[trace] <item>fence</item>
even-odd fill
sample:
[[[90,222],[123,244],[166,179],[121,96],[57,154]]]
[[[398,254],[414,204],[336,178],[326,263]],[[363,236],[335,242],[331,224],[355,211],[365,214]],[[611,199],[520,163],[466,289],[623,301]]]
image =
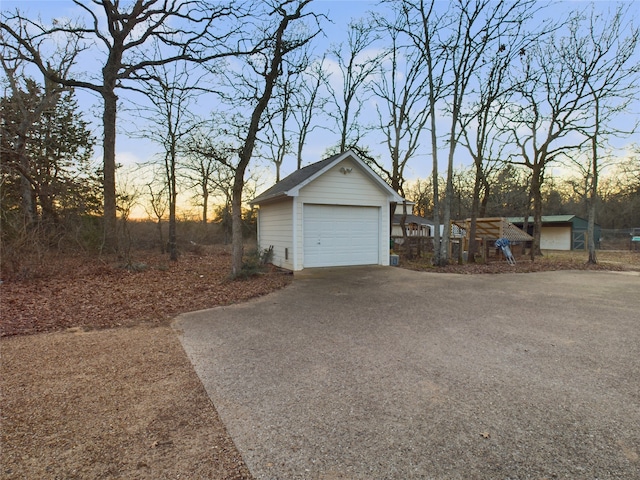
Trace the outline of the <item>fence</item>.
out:
[[[433,252],[433,237],[417,236],[408,236],[405,243],[403,236],[392,236],[392,248],[398,253],[406,257],[419,257],[423,254]]]
[[[636,241],[633,241],[635,232],[640,232],[640,228],[630,228],[626,229],[602,229],[600,237],[599,248],[602,250],[640,250],[640,242]]]

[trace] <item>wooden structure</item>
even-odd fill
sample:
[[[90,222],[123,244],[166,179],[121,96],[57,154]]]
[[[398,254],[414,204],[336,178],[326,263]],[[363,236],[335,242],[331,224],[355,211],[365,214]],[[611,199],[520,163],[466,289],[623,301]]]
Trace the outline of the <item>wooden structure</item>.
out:
[[[479,247],[478,250],[481,254],[484,261],[488,260],[490,250],[494,245],[496,240],[503,238],[507,239],[513,244],[523,243],[533,240],[533,237],[525,232],[503,217],[491,217],[489,218],[480,218],[476,219],[476,233],[475,237]],[[454,253],[457,253],[457,257],[461,259],[464,257],[464,252],[468,252],[470,240],[471,219],[464,220],[452,220],[450,226],[452,234],[450,245],[450,258],[454,258]],[[457,252],[452,251],[457,245]]]

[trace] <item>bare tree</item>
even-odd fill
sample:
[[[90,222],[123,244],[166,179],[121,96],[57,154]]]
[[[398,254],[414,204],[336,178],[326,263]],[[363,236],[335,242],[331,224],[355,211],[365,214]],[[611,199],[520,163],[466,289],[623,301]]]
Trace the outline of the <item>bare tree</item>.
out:
[[[608,198],[601,200],[609,207],[610,215],[606,217],[612,225],[608,228],[627,228],[640,227],[640,146],[636,144],[631,150],[628,157],[624,161],[617,164],[608,182],[610,186]]]
[[[320,94],[321,87],[326,84],[327,78],[327,74],[324,69],[325,57],[312,62],[309,68],[300,74],[299,88],[293,91],[294,105],[291,114],[296,127],[293,135],[296,140],[296,151],[297,169],[302,168],[302,154],[308,134],[314,130],[317,126],[313,121],[316,111],[322,111],[327,103],[328,98]]]
[[[262,30],[264,46],[260,51],[248,59],[248,66],[251,74],[232,78],[233,86],[248,86],[249,95],[244,95],[234,89],[233,101],[248,102],[251,108],[248,122],[243,122],[241,143],[238,156],[238,161],[234,166],[234,178],[232,194],[232,275],[236,276],[241,271],[243,259],[242,200],[245,183],[245,174],[252,158],[259,133],[265,125],[263,116],[272,97],[279,77],[287,67],[287,62],[292,53],[308,44],[320,31],[318,23],[319,17],[311,12],[303,12],[311,0],[298,0],[274,1],[264,2],[268,23]],[[311,25],[304,23],[308,19],[312,21]],[[257,16],[262,12],[255,12]]]
[[[265,144],[269,154],[269,158],[276,168],[276,182],[279,182],[281,178],[281,166],[286,156],[291,153],[292,146],[290,138],[291,134],[288,128],[288,123],[292,113],[292,97],[295,86],[292,79],[295,74],[294,72],[287,72],[286,76],[281,77],[283,81],[276,89],[278,93],[271,103],[275,111],[268,114],[269,119],[266,123],[266,139]]]
[[[162,227],[163,221],[165,217],[168,206],[168,196],[166,192],[166,182],[162,181],[163,182],[150,182],[146,184],[148,192],[148,202],[143,206],[150,219],[155,219],[158,234],[158,238],[160,245],[160,250],[162,254],[166,253],[165,245]]]
[[[378,101],[377,110],[380,130],[383,132],[391,161],[391,168],[387,169],[382,162],[375,162],[379,170],[384,173],[393,189],[404,197],[404,171],[408,162],[417,152],[420,146],[419,140],[431,113],[428,107],[429,89],[428,77],[424,74],[426,65],[424,54],[413,46],[402,30],[406,30],[405,18],[401,12],[396,12],[395,18],[389,19],[381,15],[375,17],[376,25],[390,43],[380,64],[380,71],[376,79],[371,81],[370,86]]]
[[[280,76],[275,88],[273,98],[265,114],[266,132],[260,142],[265,148],[270,161],[276,165],[276,181],[280,181],[281,175],[281,167],[287,155],[295,153],[298,170],[302,165],[302,155],[308,134],[319,125],[313,122],[317,110],[324,108],[328,98],[321,96],[320,89],[325,83],[327,78],[326,73],[323,68],[324,58],[315,61],[310,58],[308,44],[296,54],[294,58],[288,58],[286,71]]]
[[[461,0],[455,3],[452,10],[453,20],[451,27],[451,34],[442,46],[448,53],[449,67],[448,72],[450,80],[448,94],[445,99],[449,116],[449,131],[447,135],[448,155],[447,179],[443,215],[443,221],[446,231],[441,243],[440,264],[448,263],[449,238],[450,234],[449,227],[453,197],[453,165],[455,153],[460,136],[459,120],[462,113],[465,100],[470,92],[471,83],[474,77],[474,72],[483,67],[488,60],[486,55],[489,50],[497,51],[502,37],[512,28],[519,26],[529,16],[533,3],[529,0],[510,1],[470,0]]]
[[[433,189],[431,176],[423,180],[419,179],[407,183],[406,190],[406,198],[414,203],[413,210],[414,214],[420,216],[427,218],[433,218]]]
[[[459,125],[466,99],[470,93],[475,72],[482,68],[488,61],[488,53],[499,49],[500,41],[510,30],[518,27],[529,16],[534,3],[530,0],[507,1],[473,0],[460,0],[450,3],[446,12],[438,11],[443,6],[434,1],[404,0],[400,7],[406,18],[407,29],[416,47],[424,55],[429,88],[429,107],[431,111],[431,130],[433,166],[434,201],[439,205],[438,176],[438,139],[436,120],[436,110],[439,103],[444,102],[449,128],[446,138],[448,152],[447,161],[447,175],[443,211],[444,235],[442,239],[436,237],[434,263],[441,265],[448,264],[451,210],[454,192],[453,185],[453,161],[461,133]],[[436,220],[440,224],[439,208],[435,208]]]
[[[118,190],[116,193],[117,205],[117,209],[120,213],[120,218],[121,227],[120,231],[122,236],[122,254],[126,262],[125,268],[132,270],[136,269],[132,256],[133,240],[129,226],[129,221],[130,215],[135,206],[139,204],[141,193],[140,187],[134,182],[130,176],[136,173],[131,171],[124,174],[124,178],[119,183]]]
[[[444,93],[444,80],[447,67],[448,51],[439,47],[441,43],[440,37],[441,33],[449,23],[446,15],[436,12],[436,1],[423,1],[403,0],[400,6],[400,10],[404,17],[404,31],[410,38],[415,48],[423,54],[428,91],[428,106],[430,122],[429,129],[430,133],[432,161],[432,176],[431,181],[433,200],[433,218],[435,223],[433,263],[437,265],[442,263],[441,254],[440,209],[440,193],[438,161],[438,137],[436,120],[437,116],[436,104],[441,100]]]
[[[202,62],[238,54],[237,44],[230,39],[237,33],[233,20],[246,13],[242,4],[205,2],[198,0],[137,0],[127,8],[122,6],[118,0],[72,0],[88,17],[87,26],[70,21],[56,21],[50,26],[26,18],[19,13],[4,16],[0,23],[3,45],[11,45],[17,54],[35,65],[50,80],[61,85],[87,89],[102,96],[103,108],[104,242],[106,249],[117,249],[117,226],[115,173],[116,169],[115,153],[118,98],[116,90],[127,87],[129,81],[135,80],[139,72],[149,67],[169,64],[178,60]],[[92,79],[81,73],[63,76],[50,68],[50,62],[45,57],[47,44],[58,38],[62,34],[73,36],[84,46],[95,45],[90,51],[94,57],[102,58],[102,67],[99,78]],[[150,60],[141,54],[152,40],[162,44],[166,55],[161,58]]]
[[[191,108],[195,103],[200,92],[195,86],[200,82],[200,78],[186,62],[177,61],[170,64],[153,65],[146,68],[144,74],[145,82],[141,84],[140,91],[150,100],[147,106],[139,106],[139,114],[145,121],[144,126],[137,134],[154,142],[160,146],[169,208],[169,224],[168,247],[170,259],[174,261],[178,260],[177,235],[177,222],[176,213],[178,190],[177,175],[179,159],[185,138],[197,127],[197,120],[191,113]]]
[[[339,135],[338,151],[343,152],[359,144],[363,134],[359,119],[362,108],[366,100],[365,87],[371,79],[371,75],[375,72],[383,55],[379,51],[367,55],[367,51],[377,39],[376,33],[366,20],[352,21],[348,26],[346,46],[341,44],[332,47],[329,52],[329,57],[335,61],[340,73],[340,78],[336,80],[337,87],[332,87],[332,78],[328,75],[326,85],[329,92],[331,108],[327,113],[335,122],[335,133]]]
[[[232,147],[217,140],[218,136],[216,129],[208,130],[201,125],[198,129],[193,131],[185,143],[185,156],[181,171],[181,175],[185,178],[188,187],[196,191],[197,202],[202,208],[201,222],[205,225],[209,222],[209,211],[210,197],[224,197],[224,205],[230,206],[231,202],[230,193],[230,187],[233,177],[233,170],[228,167],[236,153]]]
[[[575,85],[580,89],[584,88],[588,104],[584,107],[592,113],[587,118],[587,124],[581,127],[582,134],[588,138],[589,153],[573,157],[585,180],[588,217],[588,239],[589,263],[597,264],[595,229],[596,208],[598,199],[598,181],[601,168],[605,167],[600,151],[602,143],[614,136],[630,135],[638,125],[627,125],[625,129],[615,127],[612,121],[622,112],[628,109],[632,101],[637,100],[640,78],[640,68],[636,54],[640,38],[640,29],[631,25],[628,19],[630,7],[619,6],[611,18],[604,18],[592,10],[589,16],[574,19],[570,26],[570,33],[565,44],[562,58],[573,71]]]
[[[526,25],[522,22],[514,25],[500,34],[498,42],[485,50],[486,59],[482,63],[481,68],[477,68],[472,74],[475,78],[475,86],[471,87],[470,96],[475,99],[464,106],[458,118],[460,130],[462,134],[461,143],[466,147],[474,162],[475,176],[471,204],[468,261],[473,263],[477,252],[476,233],[476,221],[482,211],[486,210],[490,186],[491,171],[499,167],[499,161],[506,144],[499,125],[502,112],[508,103],[515,86],[510,83],[509,69],[524,53],[525,49],[539,34],[521,34]]]
[[[619,44],[616,36],[607,40],[606,34],[600,38],[596,37],[596,30],[592,29],[585,39],[577,32],[581,23],[580,14],[574,14],[567,24],[569,32],[564,35],[551,35],[528,49],[523,59],[517,92],[520,99],[511,105],[509,132],[518,150],[518,157],[511,156],[512,163],[523,165],[531,171],[530,197],[533,205],[534,237],[530,258],[540,255],[540,236],[543,198],[542,191],[547,167],[567,154],[573,155],[588,143],[592,146],[591,156],[597,169],[597,145],[601,138],[599,127],[604,125],[600,101],[611,93],[611,100],[619,99],[613,89],[623,88],[624,82],[632,82],[633,77],[619,76],[627,64],[628,59],[618,64],[625,56],[615,57],[616,49],[624,44],[625,40]],[[609,109],[607,120],[611,118],[621,104],[617,103],[615,108]],[[594,185],[597,193],[597,170]],[[609,27],[616,28],[613,22]]]

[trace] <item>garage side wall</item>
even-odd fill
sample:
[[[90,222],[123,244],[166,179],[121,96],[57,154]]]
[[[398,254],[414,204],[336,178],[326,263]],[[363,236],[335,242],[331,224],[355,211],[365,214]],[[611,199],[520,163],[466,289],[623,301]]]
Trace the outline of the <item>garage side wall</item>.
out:
[[[541,249],[560,250],[571,250],[571,240],[572,232],[570,224],[565,226],[543,226],[541,229],[541,236],[540,245]]]
[[[386,193],[366,174],[351,160],[346,159],[300,190],[299,196],[295,198],[296,205],[294,209],[295,215],[295,234],[297,262],[298,269],[304,268],[304,226],[303,216],[305,204],[328,205],[363,206],[380,207],[379,243],[380,244],[378,265],[389,265],[389,199]],[[348,173],[341,172],[341,168],[346,170],[351,169]]]
[[[291,198],[276,203],[263,205],[260,208],[258,216],[258,244],[261,251],[273,245],[273,264],[282,268],[293,270],[293,233],[292,212],[293,202]]]

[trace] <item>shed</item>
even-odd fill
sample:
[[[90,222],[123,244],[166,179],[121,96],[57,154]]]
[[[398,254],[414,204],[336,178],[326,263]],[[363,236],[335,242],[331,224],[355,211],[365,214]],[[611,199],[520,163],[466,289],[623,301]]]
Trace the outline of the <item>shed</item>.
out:
[[[389,265],[390,203],[404,200],[354,152],[349,150],[305,167],[296,171],[253,199],[251,205],[258,205],[258,245],[260,249],[273,248],[273,265],[294,271],[312,267],[363,265]]]
[[[481,251],[485,261],[489,255],[489,248],[493,247],[497,239],[506,239],[513,243],[518,243],[530,241],[534,238],[503,217],[476,218],[476,238],[483,246]],[[457,253],[460,255],[469,249],[471,225],[471,218],[464,220],[451,220],[451,226],[452,240],[462,243],[462,249]],[[449,245],[453,247],[454,241]]]
[[[435,232],[435,226],[432,220],[413,214],[414,202],[407,202],[405,221],[406,236],[417,237],[433,237]],[[401,226],[401,222],[404,212],[404,205],[399,202],[396,206],[393,218],[391,236],[400,238],[403,237],[403,232]]]
[[[540,249],[559,250],[585,250],[588,248],[587,227],[588,221],[575,215],[543,215],[540,242]],[[508,220],[521,228],[524,223],[524,217],[509,217]],[[528,233],[533,235],[533,218],[529,216]],[[599,239],[601,235],[601,227],[595,224],[595,238]]]

